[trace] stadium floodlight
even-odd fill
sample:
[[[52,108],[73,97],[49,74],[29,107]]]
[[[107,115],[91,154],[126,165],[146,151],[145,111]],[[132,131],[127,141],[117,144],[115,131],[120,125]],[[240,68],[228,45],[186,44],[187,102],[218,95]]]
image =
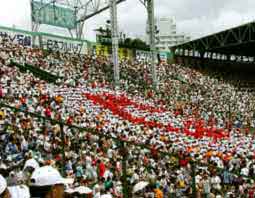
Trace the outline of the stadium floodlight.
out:
[[[101,13],[102,12],[108,9],[109,9],[109,5],[106,6],[101,8],[97,8],[99,9],[93,13],[87,15],[82,18],[77,20],[77,22],[85,21],[86,20],[93,17],[94,16]],[[127,0],[117,0],[116,4],[122,3],[123,2]]]
[[[109,7],[109,0],[31,0],[31,9],[32,27],[32,31],[38,31],[41,24],[51,25],[60,27],[67,28],[71,36],[75,35],[75,37],[80,39],[83,35],[84,25],[86,20],[108,9]],[[124,0],[117,0],[117,4],[126,1]]]
[[[110,17],[111,27],[112,45],[112,57],[114,69],[114,76],[115,86],[118,87],[120,78],[119,64],[118,55],[118,39],[119,39],[117,19],[117,0],[110,0]]]
[[[146,7],[148,16],[149,34],[149,39],[151,55],[151,68],[153,80],[153,86],[156,90],[158,86],[157,72],[156,69],[156,60],[157,56],[156,51],[156,40],[155,35],[156,33],[155,28],[155,24],[154,7],[154,0],[138,0]]]

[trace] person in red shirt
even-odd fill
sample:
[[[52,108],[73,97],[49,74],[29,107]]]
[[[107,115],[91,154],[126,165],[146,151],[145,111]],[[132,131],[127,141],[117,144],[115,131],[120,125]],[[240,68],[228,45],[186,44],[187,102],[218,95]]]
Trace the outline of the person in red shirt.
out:
[[[102,178],[103,177],[106,170],[105,164],[100,160],[98,160],[98,165],[99,177]]]
[[[146,167],[149,163],[149,160],[147,156],[147,155],[146,153],[143,159],[143,162]]]
[[[184,159],[180,159],[179,162],[180,166],[182,167],[186,167],[188,165],[188,161],[185,157]]]
[[[22,96],[20,99],[20,101],[22,105],[26,104],[26,98]]]
[[[51,117],[51,111],[50,107],[47,107],[45,110],[45,114],[47,117]]]
[[[182,153],[180,153],[179,156],[179,165],[182,167],[186,167],[188,165],[189,161],[187,157]]]
[[[248,192],[249,198],[254,198],[255,194],[255,186],[253,186]]]
[[[157,149],[155,145],[153,145],[151,149],[151,154],[155,160],[156,159],[158,158],[158,153]]]
[[[71,125],[73,122],[73,117],[71,116],[70,115],[67,119],[66,123],[69,125]]]
[[[0,98],[2,98],[4,96],[2,86],[0,84]]]

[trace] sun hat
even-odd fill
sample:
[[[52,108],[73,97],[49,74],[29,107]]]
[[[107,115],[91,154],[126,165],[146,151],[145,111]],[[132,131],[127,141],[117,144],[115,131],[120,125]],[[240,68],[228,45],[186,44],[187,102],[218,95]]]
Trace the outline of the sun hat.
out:
[[[0,195],[5,191],[7,187],[7,183],[5,179],[1,174],[0,177]]]
[[[75,187],[74,192],[80,193],[78,194],[89,194],[93,192],[91,189],[85,186],[80,186],[76,188]]]
[[[67,178],[69,179],[64,178],[60,175],[59,171],[51,166],[42,166],[44,167],[37,168],[33,173],[31,177],[31,185],[34,186],[50,186],[58,184],[71,184],[75,181],[72,179]]]
[[[39,163],[34,159],[30,159],[26,161],[23,169],[24,170],[28,167],[34,168],[34,170],[38,168],[39,168]]]

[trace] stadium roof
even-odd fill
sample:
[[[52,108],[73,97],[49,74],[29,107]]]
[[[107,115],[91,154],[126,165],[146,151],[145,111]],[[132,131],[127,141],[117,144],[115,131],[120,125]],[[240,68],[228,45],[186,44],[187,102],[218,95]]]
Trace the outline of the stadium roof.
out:
[[[248,56],[255,57],[255,22],[251,22],[240,26],[223,31],[207,36],[176,46],[173,46],[172,49],[192,50],[202,52],[209,52],[218,53],[222,54],[229,55]]]

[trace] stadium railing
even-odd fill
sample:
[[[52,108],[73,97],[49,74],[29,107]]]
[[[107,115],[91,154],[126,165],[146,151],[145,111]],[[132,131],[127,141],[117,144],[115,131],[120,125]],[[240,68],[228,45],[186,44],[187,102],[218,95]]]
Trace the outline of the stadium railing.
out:
[[[12,61],[11,62],[9,66],[15,66],[20,69],[20,71],[24,72],[29,71],[34,75],[38,77],[43,80],[47,80],[45,81],[52,83],[56,83],[56,82],[60,77],[57,76],[43,70],[35,66],[28,64],[20,64],[16,62]]]
[[[48,121],[53,124],[58,124],[61,130],[62,150],[62,165],[61,170],[64,175],[64,165],[66,161],[65,154],[65,146],[64,137],[65,139],[64,126],[73,129],[75,129],[79,131],[97,136],[101,138],[111,139],[117,143],[120,154],[121,152],[122,160],[123,188],[123,192],[125,196],[123,197],[131,197],[132,195],[131,190],[132,192],[132,187],[128,184],[127,177],[127,169],[128,169],[127,165],[128,153],[129,145],[135,146],[135,148],[141,149],[145,149],[151,151],[153,145],[141,144],[136,142],[125,140],[120,137],[114,137],[110,135],[101,133],[95,129],[79,127],[80,126],[66,124],[65,120],[55,120],[48,117],[43,116],[36,113],[25,111],[11,106],[1,102],[0,104],[0,108],[5,108],[10,109],[15,112],[22,112],[26,115],[30,115],[31,116],[39,119],[44,122]],[[192,174],[191,172],[192,180],[192,197],[196,198],[196,182],[195,177],[199,167],[209,167],[211,164],[202,164],[198,161],[193,161],[192,159],[188,159],[191,165],[192,169]],[[165,152],[157,150],[159,156],[158,160],[159,160],[167,156],[171,159],[175,159],[175,163],[172,168],[175,169],[179,166],[178,161],[179,163],[180,158],[178,154]],[[241,176],[247,179],[255,179],[255,177],[247,177],[240,174],[240,171],[232,172],[229,171],[230,174],[237,176]],[[224,169],[219,168],[212,166],[218,175],[222,175]]]

